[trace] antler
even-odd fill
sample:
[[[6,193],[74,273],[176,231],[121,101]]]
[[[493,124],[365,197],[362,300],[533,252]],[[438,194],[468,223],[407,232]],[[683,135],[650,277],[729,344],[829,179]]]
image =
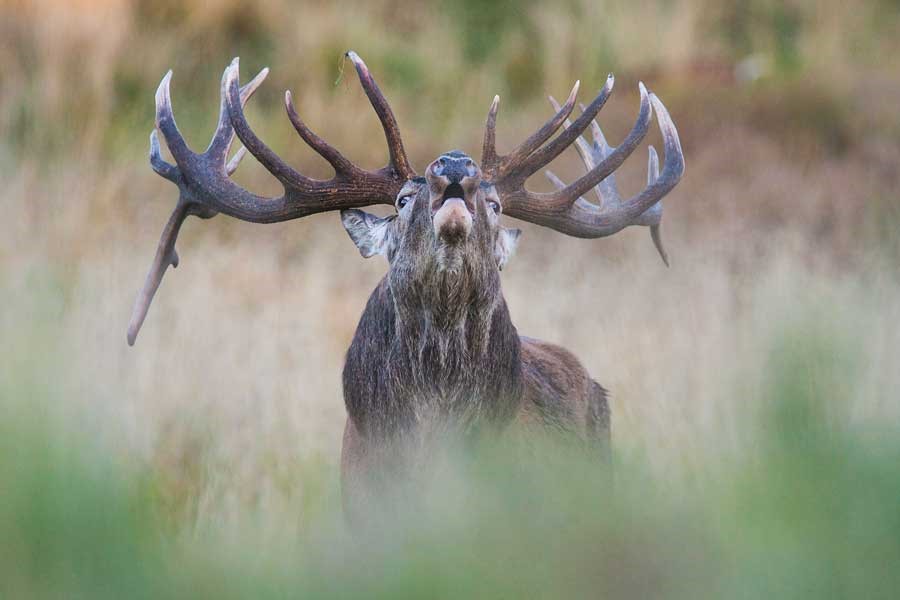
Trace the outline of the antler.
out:
[[[614,80],[611,74],[599,93],[574,121],[568,121],[578,84],[563,107],[550,99],[557,112],[546,124],[509,155],[498,157],[495,148],[495,130],[499,96],[494,99],[487,120],[482,161],[488,165],[485,171],[500,195],[506,214],[577,237],[590,238],[609,236],[630,225],[647,225],[651,227],[651,236],[664,262],[668,265],[668,258],[662,246],[659,231],[662,207],[659,201],[677,184],[684,172],[684,160],[677,131],[665,107],[654,94],[649,94],[643,84],[639,84],[642,104],[635,125],[622,143],[614,148],[609,146],[594,119],[611,94]],[[648,170],[648,183],[642,192],[624,201],[619,196],[613,173],[636,148],[648,130],[654,109],[664,141],[665,159],[661,175],[655,150],[651,146]],[[537,193],[526,190],[524,184],[529,177],[554,159],[574,141],[588,172],[576,181],[567,185],[549,171],[547,175],[558,189],[553,193]],[[593,126],[594,144],[592,149],[580,135],[589,125]],[[599,205],[587,201],[582,196],[594,187],[600,199]],[[545,146],[539,148],[561,125],[565,125],[563,132]]]
[[[172,111],[169,87],[172,71],[167,72],[156,93],[156,127],[163,136],[176,164],[172,165],[161,158],[156,129],[150,135],[150,163],[155,172],[176,184],[179,190],[178,202],[162,234],[154,260],[144,286],[137,298],[128,329],[128,344],[133,345],[166,269],[179,264],[175,244],[183,219],[191,215],[209,219],[220,212],[245,221],[268,223],[300,218],[316,213],[377,204],[392,204],[403,183],[416,175],[406,157],[396,120],[386,100],[360,57],[350,50],[346,56],[353,62],[364,90],[382,123],[389,151],[389,165],[376,171],[366,171],[354,165],[336,149],[320,138],[305,125],[294,109],[290,92],[285,92],[285,105],[289,119],[302,139],[333,167],[336,174],[329,180],[316,180],[303,175],[291,168],[254,134],[245,117],[243,107],[268,73],[265,68],[248,84],[239,87],[239,62],[236,57],[223,74],[221,90],[220,115],[216,130],[206,151],[199,155],[191,151],[178,130]],[[247,148],[281,183],[284,189],[283,195],[273,198],[259,196],[235,184],[230,178]],[[226,165],[226,160],[235,132],[244,145]]]
[[[576,139],[576,148],[588,173],[613,152],[596,120],[591,120],[593,142],[591,146],[580,134]],[[649,208],[629,225],[649,226],[652,240],[666,266],[669,266],[668,256],[662,244],[660,229],[662,214],[662,204],[661,200]],[[621,207],[623,203],[616,184],[615,173],[611,173],[608,177],[597,184],[594,188],[599,204],[600,210],[613,211]],[[647,186],[652,185],[659,177],[659,160],[655,148],[651,145],[648,150]],[[564,189],[567,185],[552,172],[548,170],[544,174],[558,190]],[[559,103],[552,96],[548,98],[552,106],[559,111]],[[593,206],[583,198],[579,198],[578,202],[584,202],[588,207]],[[567,119],[564,124],[567,128],[571,126],[571,122]],[[582,112],[585,107],[581,105]]]

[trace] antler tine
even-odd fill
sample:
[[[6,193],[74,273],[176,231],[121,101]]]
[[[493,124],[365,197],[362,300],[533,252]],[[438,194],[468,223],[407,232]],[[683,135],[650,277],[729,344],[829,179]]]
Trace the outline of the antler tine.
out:
[[[231,159],[226,166],[226,175],[231,175],[235,172],[244,156],[246,155],[246,147],[242,146],[239,149]]]
[[[488,176],[494,179],[502,179],[508,177],[515,177],[522,163],[556,132],[571,113],[574,108],[578,91],[580,86],[580,81],[576,81],[565,104],[536,131],[509,153],[503,156],[495,156],[496,165],[481,166]],[[496,118],[496,111],[493,116]]]
[[[659,177],[659,161],[657,153],[654,146],[650,145],[648,148],[648,161],[647,186],[652,185]]]
[[[499,106],[500,96],[496,94],[491,104],[485,126],[481,163],[483,173],[492,172],[497,169],[498,156],[496,150],[496,122]]]
[[[651,98],[663,138],[666,157],[664,164],[663,171],[654,183],[654,185],[662,183],[667,191],[671,190],[684,173],[684,159],[679,137],[677,130],[666,108],[656,95],[652,93]]]
[[[176,124],[172,110],[170,92],[170,83],[173,70],[169,70],[163,78],[158,86],[155,98],[156,108],[156,127],[163,136],[171,154],[179,166],[183,163],[189,161],[194,154],[188,147]]]
[[[587,171],[593,170],[595,164],[591,147],[585,139],[579,134],[575,139],[576,149]],[[551,95],[548,98],[551,105],[556,111],[559,107],[558,103]],[[603,199],[598,186],[594,188],[596,194],[602,205]],[[570,120],[566,119],[564,125],[568,130],[572,125]],[[566,187],[564,183],[563,185],[556,185],[556,189],[562,189]],[[585,107],[582,103],[580,107],[583,113],[585,111]],[[561,182],[558,177],[555,180]],[[611,177],[604,181],[608,181]]]
[[[609,146],[603,133],[596,119],[592,119],[590,124],[595,145]],[[584,107],[582,107],[582,111],[584,112]]]
[[[649,224],[652,241],[666,266],[670,265],[669,259],[661,238],[661,227],[662,207],[661,198],[675,186],[683,175],[685,166],[683,154],[677,130],[666,108],[656,95],[652,93],[651,98],[663,137],[666,157],[662,174],[660,176],[658,157],[654,148],[650,145],[648,160],[648,184],[644,191],[650,197],[643,199],[636,197],[634,201],[641,200],[645,203],[655,200],[650,209],[642,213],[655,221]]]
[[[222,75],[220,99],[220,114],[215,132],[205,152],[209,156],[218,158],[227,155],[229,149],[234,138],[234,131],[228,113],[227,101],[228,69]],[[252,80],[240,88],[241,103],[245,104],[267,77],[269,69],[264,67]]]
[[[641,215],[640,219],[642,224],[647,224],[650,229],[651,239],[665,265],[670,266],[668,255],[664,248],[661,236],[662,201],[660,200]],[[659,177],[659,160],[655,148],[651,145],[648,149],[648,162],[647,185],[648,187],[654,184]]]
[[[571,124],[566,130],[545,146],[536,151],[524,160],[522,164],[517,166],[515,176],[510,177],[510,181],[523,181],[554,160],[579,137],[606,103],[612,92],[615,81],[614,76],[609,74],[606,82],[594,99]]]
[[[172,182],[177,183],[180,175],[178,168],[164,160],[161,155],[160,146],[156,129],[153,129],[150,134],[150,151],[149,156],[151,167],[156,173]]]
[[[546,178],[553,184],[556,189],[562,189],[566,187],[565,182],[554,173],[550,170],[546,170],[545,173]]]
[[[342,175],[351,173],[358,169],[335,148],[317,135],[304,123],[297,113],[293,105],[291,92],[286,90],[284,100],[286,109],[289,119],[297,132],[303,140],[321,156],[331,164],[337,174]]]
[[[288,165],[258,137],[249,125],[243,111],[243,104],[239,91],[239,58],[236,57],[225,71],[225,85],[223,90],[226,96],[227,110],[234,130],[238,137],[250,153],[274,176],[280,181],[285,188],[294,187],[300,188],[311,187],[314,180],[301,174]]]
[[[589,172],[565,188],[554,193],[548,199],[553,206],[557,207],[570,205],[579,197],[602,181],[615,171],[634,150],[646,134],[652,115],[652,111],[649,96],[645,86],[640,82],[639,87],[641,98],[641,108],[635,124],[625,140]]]
[[[616,181],[616,172],[611,173],[594,187],[601,201],[601,206],[607,205],[619,204],[621,200]],[[592,152],[595,164],[601,161],[611,154],[613,149],[608,143],[596,118],[590,121],[593,139]]]
[[[188,204],[180,200],[169,219],[161,236],[154,259],[143,286],[135,302],[127,333],[127,341],[129,346],[133,346],[140,329],[145,319],[154,295],[158,289],[166,269],[171,266],[176,269],[179,263],[179,258],[174,246],[181,226],[185,219],[189,214]]]
[[[387,101],[371,75],[368,68],[364,62],[354,51],[350,50],[345,54],[353,62],[362,86],[382,125],[385,135],[389,151],[390,163],[399,176],[405,180],[415,177],[416,173],[410,165],[403,145],[398,125],[393,113]]]
[[[584,164],[588,171],[593,168],[593,160],[591,156],[591,150],[590,146],[580,134],[575,139],[576,149]],[[559,111],[560,105],[552,95],[547,97],[550,104],[555,110]],[[567,118],[564,122],[564,128],[569,129],[572,125],[571,120]],[[585,109],[583,104],[579,104],[583,113]]]

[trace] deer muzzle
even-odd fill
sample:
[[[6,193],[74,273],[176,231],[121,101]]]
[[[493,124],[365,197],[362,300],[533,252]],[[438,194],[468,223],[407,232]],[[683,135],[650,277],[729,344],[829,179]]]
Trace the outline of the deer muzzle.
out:
[[[465,240],[471,230],[475,216],[475,201],[481,179],[481,172],[473,160],[461,152],[455,151],[441,156],[427,167],[426,178],[429,186],[430,202],[434,229],[437,236],[443,241],[454,243]]]
[[[443,241],[451,243],[458,243],[466,240],[472,228],[473,218],[463,199],[459,198],[449,198],[443,204],[433,216],[433,224],[436,235]]]

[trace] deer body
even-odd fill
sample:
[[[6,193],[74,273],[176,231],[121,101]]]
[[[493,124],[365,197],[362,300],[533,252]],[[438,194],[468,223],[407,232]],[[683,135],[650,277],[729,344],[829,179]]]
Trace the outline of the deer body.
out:
[[[556,433],[573,434],[602,457],[608,449],[610,430],[609,409],[605,390],[596,383],[573,355],[559,346],[517,335],[503,298],[492,311],[475,306],[445,328],[431,328],[429,311],[401,317],[395,312],[389,282],[386,277],[371,295],[347,355],[343,376],[344,398],[348,413],[342,448],[342,485],[346,513],[356,517],[365,513],[379,493],[377,487],[383,473],[402,469],[414,478],[417,469],[430,467],[417,461],[445,445],[447,434],[457,436],[486,431],[502,435],[507,428],[532,431],[546,429]],[[415,318],[413,323],[402,323],[403,318]]]
[[[347,513],[360,513],[385,473],[396,477],[415,476],[421,460],[448,444],[487,431],[496,434],[515,424],[571,434],[596,447],[609,435],[609,412],[605,394],[570,353],[557,346],[518,336],[501,289],[500,270],[513,253],[520,232],[499,225],[500,206],[493,187],[483,185],[477,164],[462,152],[454,151],[441,156],[426,170],[426,177],[411,181],[401,192],[397,215],[384,220],[357,210],[342,211],[343,224],[363,255],[385,254],[390,264],[389,272],[370,297],[347,355],[343,376],[344,399],[348,413],[342,460]]]
[[[611,235],[630,225],[649,226],[654,244],[668,265],[660,238],[661,200],[679,181],[685,165],[676,129],[663,104],[640,84],[641,108],[635,125],[619,146],[610,148],[594,118],[612,93],[613,77],[571,123],[568,119],[576,102],[578,82],[565,102],[545,124],[505,156],[496,153],[495,128],[499,97],[495,97],[488,115],[480,166],[459,150],[440,155],[419,177],[407,159],[394,115],[363,61],[354,52],[347,52],[384,129],[390,164],[376,171],[363,170],[313,133],[295,112],[289,91],[284,95],[288,117],[301,138],[333,167],[335,175],[329,180],[315,180],[295,171],[254,134],[242,109],[267,72],[240,87],[237,58],[224,73],[219,123],[208,149],[200,155],[189,149],[175,124],[169,93],[171,72],[164,77],[156,95],[156,124],[175,160],[174,166],[162,159],[156,129],[151,134],[151,168],[178,186],[179,200],[161,238],[151,270],[135,304],[127,340],[133,344],[166,269],[179,263],[174,245],[183,220],[190,215],[209,218],[221,213],[247,221],[270,223],[338,209],[345,229],[364,257],[382,255],[389,261],[389,272],[370,296],[349,350],[342,375],[347,416],[342,455],[345,500],[350,513],[361,511],[389,474],[410,474],[427,467],[430,456],[448,441],[513,430],[562,433],[593,449],[608,446],[610,422],[606,393],[568,351],[551,344],[518,336],[501,290],[500,271],[513,254],[521,231],[501,226],[502,213],[576,237],[593,238]],[[613,174],[645,136],[655,111],[666,149],[663,170],[651,145],[646,188],[626,201],[619,196]],[[527,191],[525,181],[574,143],[588,172],[568,186],[548,171],[557,190],[548,194]],[[282,185],[285,193],[275,198],[259,197],[229,179],[247,149]],[[358,209],[373,204],[393,205],[397,212],[383,219]],[[226,158],[235,134],[245,146],[228,162]],[[581,137],[590,125],[593,145]],[[593,190],[596,203],[583,197]]]
[[[588,439],[600,440],[609,434],[609,414],[605,390],[593,381],[577,359],[564,348],[535,339],[519,336],[503,301],[491,314],[476,315],[477,308],[465,315],[449,329],[434,329],[429,326],[427,314],[423,312],[412,326],[398,323],[389,287],[385,279],[372,294],[347,355],[343,376],[345,404],[354,430],[376,442],[409,432],[424,421],[449,424],[464,430],[489,424],[502,427],[517,419],[528,424],[540,422],[574,432]],[[407,327],[416,331],[412,337],[403,332]]]

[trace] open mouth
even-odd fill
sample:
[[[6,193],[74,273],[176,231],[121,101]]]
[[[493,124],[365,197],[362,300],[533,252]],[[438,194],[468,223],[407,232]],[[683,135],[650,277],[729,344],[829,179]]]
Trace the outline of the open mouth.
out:
[[[464,191],[462,186],[458,183],[450,183],[445,190],[442,196],[442,202],[450,198],[464,198]]]
[[[466,197],[465,191],[461,184],[457,183],[451,183],[445,189],[438,202],[434,203],[432,207],[434,211],[439,210],[447,200],[454,199],[459,199],[463,201],[470,213],[474,213],[474,205]]]
[[[433,223],[435,232],[440,240],[451,245],[455,245],[465,241],[472,228],[474,216],[474,207],[466,201],[464,188],[458,183],[451,183],[445,189],[440,197],[436,197],[432,205]]]

